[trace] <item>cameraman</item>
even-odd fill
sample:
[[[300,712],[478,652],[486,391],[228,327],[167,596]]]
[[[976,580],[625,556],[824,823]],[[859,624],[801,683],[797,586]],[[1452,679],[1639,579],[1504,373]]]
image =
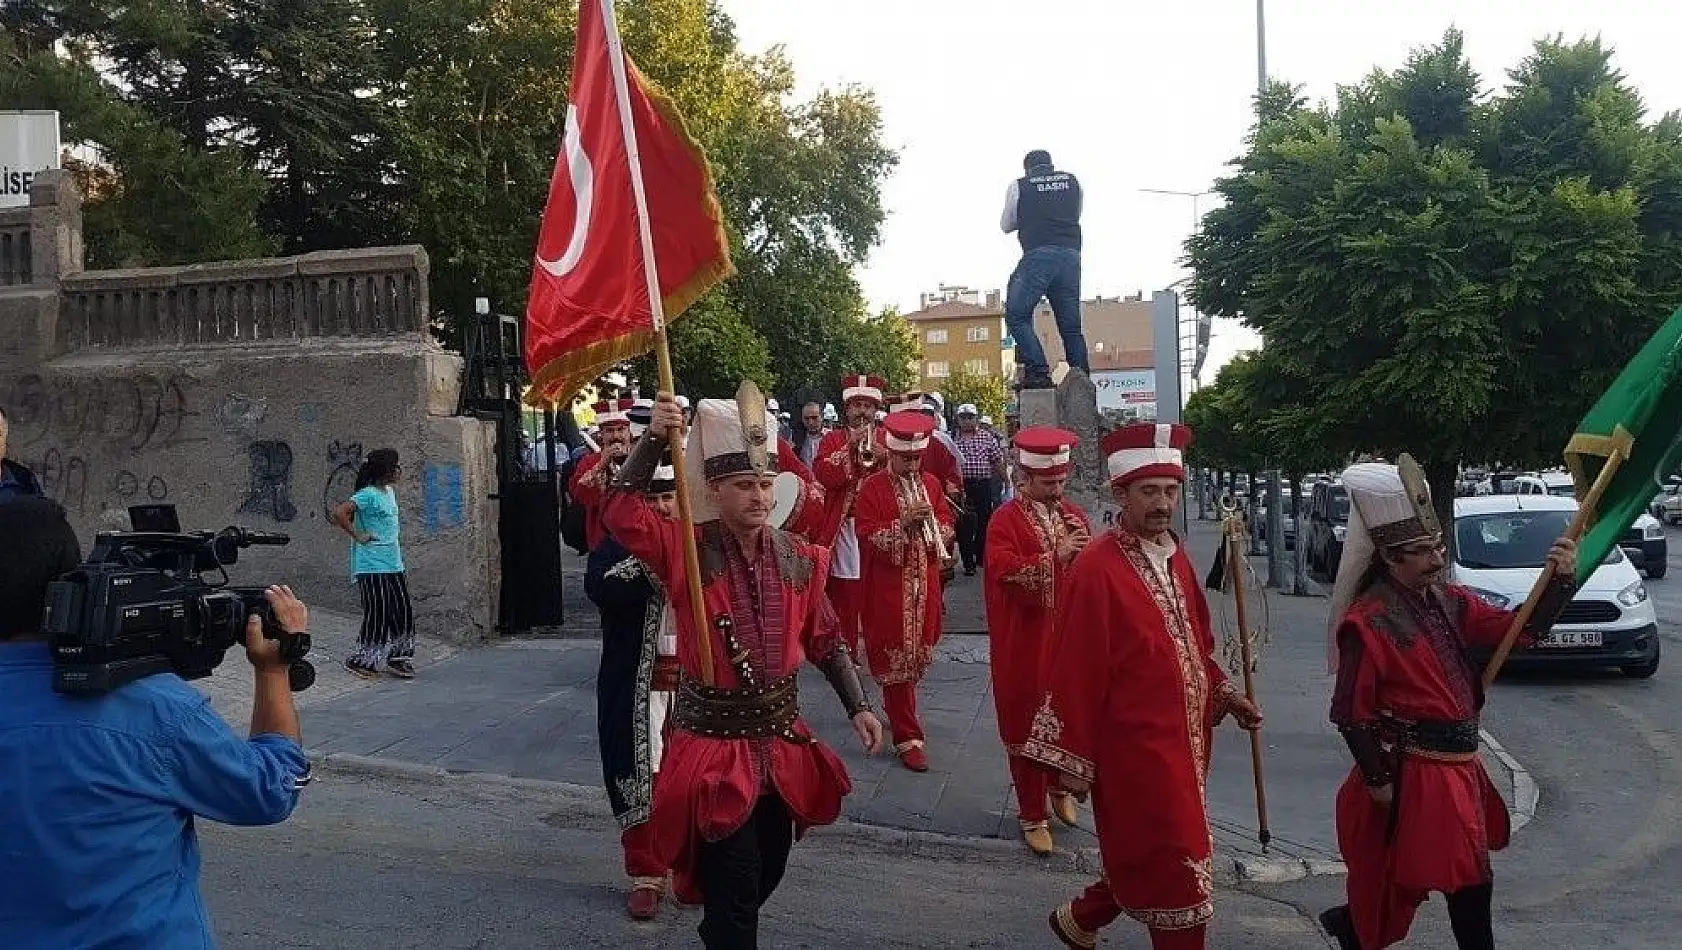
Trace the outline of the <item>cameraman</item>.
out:
[[[0,506],[0,727],[0,945],[21,950],[92,947],[140,950],[214,947],[212,929],[198,887],[200,859],[193,816],[236,825],[267,825],[289,817],[310,774],[284,663],[255,616],[246,627],[246,653],[254,671],[255,695],[249,740],[236,736],[203,695],[170,672],[148,676],[105,695],[72,698],[52,692],[53,660],[42,626],[48,584],[80,564],[79,544],[59,505],[46,499],[24,498]],[[293,633],[307,630],[307,608],[286,587],[269,587],[266,595],[280,626]]]

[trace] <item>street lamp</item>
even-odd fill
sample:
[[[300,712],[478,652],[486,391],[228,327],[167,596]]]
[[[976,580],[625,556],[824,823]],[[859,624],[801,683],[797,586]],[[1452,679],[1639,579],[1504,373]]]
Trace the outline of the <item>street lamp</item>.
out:
[[[1215,193],[1210,190],[1195,192],[1178,190],[1147,188],[1138,188],[1139,192],[1182,197],[1191,199],[1193,226],[1193,234],[1197,231],[1200,225],[1199,200],[1204,197]]]

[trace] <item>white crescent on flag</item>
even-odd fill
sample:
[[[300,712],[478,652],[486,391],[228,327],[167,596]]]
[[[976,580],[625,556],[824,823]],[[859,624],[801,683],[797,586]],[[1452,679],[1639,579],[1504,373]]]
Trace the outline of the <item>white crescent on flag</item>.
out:
[[[553,277],[563,278],[574,269],[582,258],[586,246],[593,201],[594,174],[581,140],[576,105],[569,105],[566,118],[563,144],[575,201],[574,221],[566,250],[557,261],[545,260],[540,253],[536,257],[537,264]]]

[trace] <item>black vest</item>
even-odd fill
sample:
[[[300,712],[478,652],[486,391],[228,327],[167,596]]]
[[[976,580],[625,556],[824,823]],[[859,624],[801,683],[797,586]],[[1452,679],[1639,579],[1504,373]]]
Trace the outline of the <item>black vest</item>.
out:
[[[1075,175],[1060,171],[1018,178],[1017,219],[1019,241],[1024,251],[1046,246],[1068,247],[1079,250],[1083,244],[1080,222],[1081,202],[1081,187]]]

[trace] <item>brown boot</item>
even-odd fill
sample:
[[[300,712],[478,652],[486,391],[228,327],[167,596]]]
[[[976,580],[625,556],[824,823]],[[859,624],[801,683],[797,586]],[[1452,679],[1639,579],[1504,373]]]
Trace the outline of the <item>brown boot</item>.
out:
[[[1021,827],[1022,838],[1032,852],[1037,855],[1042,857],[1051,855],[1055,850],[1055,845],[1046,822],[1024,822]]]

